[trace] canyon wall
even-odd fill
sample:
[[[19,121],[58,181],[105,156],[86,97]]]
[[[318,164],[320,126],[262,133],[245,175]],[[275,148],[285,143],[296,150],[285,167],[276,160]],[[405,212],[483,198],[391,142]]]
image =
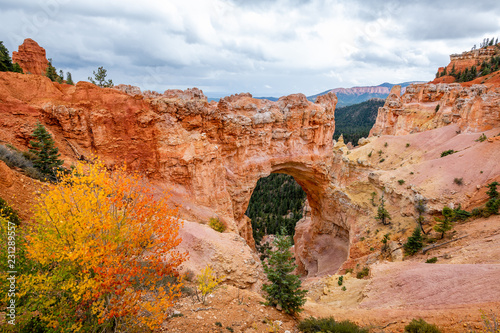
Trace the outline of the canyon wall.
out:
[[[380,108],[375,124],[370,132],[370,136],[385,135],[404,135],[438,128],[452,124],[458,124],[460,131],[471,132],[485,131],[500,125],[500,87],[475,84],[469,87],[463,86],[458,83],[441,83],[437,84],[428,83],[408,86],[402,97],[398,86],[393,87],[384,106]]]

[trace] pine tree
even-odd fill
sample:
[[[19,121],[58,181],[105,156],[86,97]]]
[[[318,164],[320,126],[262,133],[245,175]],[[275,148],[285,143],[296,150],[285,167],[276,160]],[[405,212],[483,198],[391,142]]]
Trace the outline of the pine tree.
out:
[[[12,71],[15,72],[23,74],[24,73],[23,70],[20,65],[16,62],[17,63],[14,63],[12,67]]]
[[[13,67],[9,52],[7,48],[3,45],[3,41],[0,41],[0,72],[5,72],[14,70],[13,69]]]
[[[301,282],[298,276],[290,273],[297,267],[294,263],[294,258],[289,249],[292,246],[290,237],[284,234],[286,231],[282,228],[281,234],[276,237],[273,244],[276,249],[273,251],[268,251],[269,255],[268,262],[263,264],[266,275],[271,284],[264,284],[262,288],[266,293],[267,304],[278,308],[282,308],[285,312],[292,315],[302,311],[302,307],[306,301],[305,297],[307,290],[301,290]]]
[[[52,81],[56,81],[58,78],[59,77],[56,71],[56,69],[52,64],[52,60],[50,57],[48,60],[46,71],[45,77],[46,76]]]
[[[423,240],[420,227],[417,226],[414,230],[412,236],[410,236],[404,246],[405,253],[409,254],[407,255],[412,255],[418,252],[423,246]]]
[[[69,72],[67,72],[67,76],[66,81],[67,84],[74,85],[74,83],[72,79],[71,73]]]
[[[49,180],[56,180],[57,171],[61,170],[61,167],[65,161],[59,159],[60,155],[53,139],[51,135],[40,122],[37,122],[36,127],[32,135],[34,139],[29,142],[31,146],[30,152],[36,156],[33,162],[34,167],[38,169],[42,173],[48,176]]]
[[[63,83],[64,79],[64,74],[62,70],[60,70],[59,73],[60,74],[56,77],[56,81],[59,83]]]
[[[390,223],[391,218],[389,213],[385,208],[385,201],[383,197],[382,195],[379,206],[378,207],[377,214],[375,217],[376,220],[380,220],[381,223],[385,225],[389,225]]]
[[[112,80],[107,80],[106,82],[107,70],[105,69],[101,66],[100,68],[99,66],[97,73],[94,70],[93,73],[95,80],[91,77],[88,77],[89,81],[94,84],[100,87],[108,88],[114,86]]]
[[[452,209],[448,207],[444,207],[442,211],[443,219],[437,218],[434,219],[439,223],[433,227],[435,231],[441,233],[441,239],[443,239],[445,233],[453,228],[451,220],[453,216],[453,211]]]

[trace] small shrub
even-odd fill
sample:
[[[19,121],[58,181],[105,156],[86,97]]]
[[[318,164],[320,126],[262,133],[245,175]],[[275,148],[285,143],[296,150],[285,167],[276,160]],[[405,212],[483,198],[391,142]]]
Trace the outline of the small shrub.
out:
[[[440,108],[440,106],[438,103],[435,108],[435,112],[438,112]]]
[[[413,170],[411,173],[410,171],[410,175],[413,175],[414,174]]]
[[[226,329],[230,332],[234,332],[234,329],[231,327],[227,326]]]
[[[370,154],[369,152],[368,157],[371,157],[372,156],[372,152],[374,151],[370,151]]]
[[[207,296],[214,291],[218,284],[222,281],[224,277],[218,278],[213,270],[209,264],[201,272],[201,274],[197,276],[198,285],[196,286],[200,289],[201,296],[200,302],[205,303]]]
[[[343,276],[340,276],[338,279],[338,285],[341,286],[342,286],[343,282]]]
[[[374,247],[370,247],[369,251],[370,250],[372,252],[376,249]]]
[[[426,322],[422,319],[416,320],[418,319],[413,319],[405,328],[404,332],[407,333],[441,333],[441,332],[436,325],[430,324]]]
[[[384,147],[388,147],[388,143],[386,141],[384,144]]]
[[[356,278],[360,279],[364,279],[363,278],[369,275],[369,268],[365,266],[361,271],[357,273]]]
[[[406,143],[406,148],[410,147],[410,143]]]
[[[378,151],[379,156],[381,156],[383,153],[383,151],[381,150]]]
[[[31,160],[26,156],[31,156],[31,154],[27,152],[21,152],[14,147],[8,148],[4,145],[0,145],[0,160],[5,161],[6,165],[12,168],[16,167],[22,169],[26,175],[34,179],[40,180],[44,179],[43,175],[35,168]]]
[[[385,161],[385,158],[383,158],[378,162],[381,163]]]
[[[452,149],[449,150],[444,151],[441,153],[441,157],[444,157],[452,154],[458,152]]]
[[[483,142],[487,140],[487,137],[483,132],[479,138],[474,141],[478,142]]]
[[[0,198],[0,217],[2,217],[11,222],[17,225],[20,225],[20,219],[16,210],[13,209],[4,199]]]
[[[361,237],[360,240],[360,241],[364,241],[365,239],[365,237]]]
[[[362,328],[354,323],[347,320],[340,322],[336,322],[333,317],[323,318],[318,318],[310,317],[299,322],[298,329],[302,332],[306,333],[327,332],[357,333],[368,333],[368,329]]]
[[[438,257],[433,257],[428,259],[427,258],[426,263],[436,263],[438,259],[436,258]]]
[[[399,179],[398,182],[401,186],[402,185],[405,183],[405,180],[401,179]]]
[[[345,274],[351,273],[354,271],[352,270],[354,269],[350,268],[345,270]]]
[[[222,327],[222,323],[220,322],[215,322],[215,325],[219,327]]]
[[[463,185],[463,178],[454,178],[454,183],[460,186]]]
[[[346,287],[344,285],[341,289],[342,291],[346,291]]]
[[[221,233],[225,231],[226,227],[218,218],[210,218],[209,222],[209,226],[214,230]]]

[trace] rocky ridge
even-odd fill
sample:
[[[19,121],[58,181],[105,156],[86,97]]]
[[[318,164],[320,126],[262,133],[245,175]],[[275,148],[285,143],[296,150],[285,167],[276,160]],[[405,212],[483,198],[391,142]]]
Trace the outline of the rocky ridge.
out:
[[[39,46],[37,42],[29,38],[28,38],[19,46],[18,51],[13,51],[12,59],[13,63],[18,63],[22,68],[24,73],[31,74],[44,75],[47,67],[48,62],[46,57],[46,53],[45,49]]]

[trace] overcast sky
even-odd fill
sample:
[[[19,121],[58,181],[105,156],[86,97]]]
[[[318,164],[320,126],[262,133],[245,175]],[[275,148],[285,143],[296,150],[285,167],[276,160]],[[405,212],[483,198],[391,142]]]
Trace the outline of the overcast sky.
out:
[[[161,92],[167,89],[198,87],[210,98],[248,91],[255,96],[279,96],[300,92],[310,95],[334,88],[432,79],[438,67],[449,63],[449,54],[462,52],[481,42],[484,37],[500,37],[500,1],[344,1],[320,0],[118,0],[0,0],[0,38],[12,53],[28,36],[44,47],[56,68],[71,72],[74,80],[86,80],[98,66],[104,66],[115,84],[123,83]]]

